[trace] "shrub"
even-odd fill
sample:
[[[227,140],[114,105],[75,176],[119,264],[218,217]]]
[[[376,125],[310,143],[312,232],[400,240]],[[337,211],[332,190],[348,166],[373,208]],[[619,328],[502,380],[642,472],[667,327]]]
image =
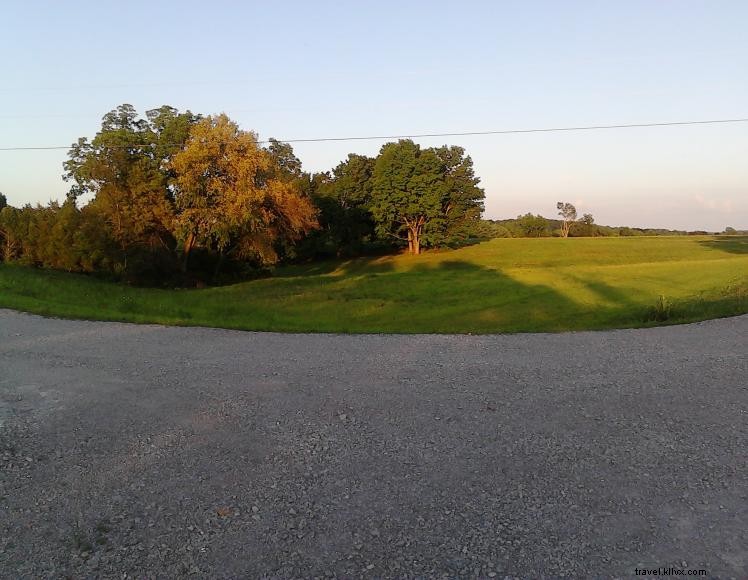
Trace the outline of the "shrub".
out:
[[[668,299],[664,295],[660,295],[655,304],[648,311],[645,321],[652,321],[663,322],[669,320],[672,315],[672,305]]]

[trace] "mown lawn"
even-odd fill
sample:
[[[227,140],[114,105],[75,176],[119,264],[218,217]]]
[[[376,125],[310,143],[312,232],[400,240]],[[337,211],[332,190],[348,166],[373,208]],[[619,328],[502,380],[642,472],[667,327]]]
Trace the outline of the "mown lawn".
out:
[[[693,321],[748,312],[748,237],[697,237],[500,239],[457,250],[429,253],[416,257],[403,255],[279,268],[273,277],[222,287],[194,290],[166,290],[126,287],[84,276],[0,264],[0,307],[62,317],[278,331],[475,333],[601,329]],[[670,309],[656,321],[649,313],[662,294]]]

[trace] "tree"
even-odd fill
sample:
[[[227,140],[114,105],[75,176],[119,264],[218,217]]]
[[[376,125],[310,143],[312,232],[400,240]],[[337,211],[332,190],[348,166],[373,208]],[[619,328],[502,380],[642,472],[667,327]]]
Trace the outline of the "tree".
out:
[[[154,157],[159,162],[159,167],[167,177],[173,177],[168,168],[169,162],[173,155],[182,149],[189,135],[189,131],[193,124],[200,120],[201,116],[188,111],[181,113],[175,108],[164,104],[159,108],[146,111],[146,117],[148,121],[150,130],[155,138],[153,143]]]
[[[548,235],[548,231],[549,223],[547,219],[539,215],[535,215],[529,213],[517,217],[517,225],[520,229],[521,233],[526,237],[542,237]]]
[[[182,268],[186,271],[191,251],[198,245],[217,252],[221,257],[233,251],[238,257],[256,259],[262,263],[271,263],[277,260],[276,244],[284,240],[295,240],[317,226],[315,210],[309,199],[301,195],[298,186],[274,176],[281,170],[271,153],[259,147],[254,133],[243,131],[224,114],[214,117],[206,117],[192,126],[185,148],[175,155],[170,165],[175,174],[175,193],[177,234],[182,250]]]
[[[27,227],[23,220],[22,211],[11,206],[6,206],[0,210],[0,238],[2,241],[2,261],[9,262],[18,258],[20,254],[23,240],[27,234]]]
[[[428,240],[432,245],[442,245],[450,241],[463,240],[475,233],[480,225],[480,219],[484,208],[483,203],[485,192],[478,185],[480,181],[475,175],[471,157],[465,155],[465,151],[462,147],[454,146],[450,147],[444,146],[434,150],[441,161],[446,195],[443,200],[442,214],[444,219],[432,221],[427,228]]]
[[[561,237],[568,237],[571,225],[577,218],[577,210],[571,203],[558,201],[557,205],[558,213],[562,218]]]
[[[5,207],[8,205],[6,196],[1,192],[0,193],[0,211]]]
[[[287,181],[301,179],[303,174],[302,169],[302,164],[298,157],[294,153],[292,145],[281,142],[275,138],[271,138],[266,149],[272,161],[271,167],[274,172],[274,177]]]
[[[439,245],[445,242],[449,234],[468,222],[477,221],[482,210],[483,191],[477,187],[478,180],[473,175],[471,158],[464,156],[464,151],[459,147],[422,149],[411,140],[402,140],[396,143],[388,143],[383,146],[375,162],[372,174],[372,201],[370,207],[378,235],[407,241],[409,253],[419,254],[424,245]]]
[[[371,203],[372,193],[372,184],[371,179],[374,168],[375,159],[363,155],[349,154],[346,160],[341,162],[332,170],[332,178],[321,190],[321,194],[335,197],[343,208],[364,207]]]
[[[576,222],[573,232],[575,236],[584,237],[592,237],[596,235],[597,231],[592,214],[586,213]]]
[[[153,262],[157,253],[173,254],[175,249],[174,231],[175,217],[171,181],[174,177],[168,168],[170,158],[181,148],[196,117],[189,112],[179,113],[172,107],[165,106],[147,112],[147,119],[140,119],[133,106],[125,104],[105,115],[100,130],[91,142],[83,138],[73,145],[69,153],[70,158],[64,165],[66,172],[63,178],[73,182],[68,198],[74,201],[87,194],[92,194],[91,207],[104,222],[126,269],[129,258],[143,252],[150,255],[143,262]]]
[[[511,238],[513,233],[504,225],[497,223],[493,220],[481,219],[474,233],[477,238],[483,240],[488,240],[498,238]]]
[[[737,233],[737,230],[734,228],[729,226],[725,228],[724,233],[724,234],[729,235],[733,235]],[[0,200],[0,208],[2,207],[1,198]],[[2,197],[0,193],[0,198]]]
[[[374,222],[369,208],[372,197],[372,176],[374,165],[374,159],[363,155],[349,154],[346,160],[340,163],[333,169],[332,174],[318,174],[310,177],[310,184],[314,182],[312,195],[316,205],[320,211],[320,231],[315,235],[321,238],[320,249],[331,248],[333,254],[340,256],[359,253],[366,242],[370,242],[374,235]]]
[[[422,234],[425,226],[429,221],[439,217],[442,209],[442,182],[439,172],[440,161],[433,151],[423,150],[411,140],[402,140],[396,143],[385,144],[381,149],[375,163],[372,178],[373,201],[371,207],[372,214],[375,220],[377,233],[383,236],[390,236],[407,241],[409,254],[419,254],[421,250]]]

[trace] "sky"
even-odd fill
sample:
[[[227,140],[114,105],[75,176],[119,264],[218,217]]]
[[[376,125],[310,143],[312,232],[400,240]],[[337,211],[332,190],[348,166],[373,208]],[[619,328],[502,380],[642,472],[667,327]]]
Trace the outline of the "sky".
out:
[[[204,114],[224,112],[261,138],[283,139],[456,132],[716,119],[748,117],[748,2],[721,0],[462,1],[286,2],[96,1],[48,2],[5,0],[0,25],[0,147],[59,146],[96,133],[103,115],[121,103],[131,103],[141,112],[166,104]],[[553,217],[559,200],[575,202],[580,213],[593,213],[598,224],[722,231],[727,226],[748,230],[748,123],[697,126],[417,139],[423,145],[461,145],[472,158],[486,193],[486,218],[503,218],[531,212]],[[0,189],[14,206],[63,198],[68,186],[61,179],[65,150],[48,151],[0,151]],[[383,141],[303,143],[293,146],[308,172],[329,170],[352,152],[375,156]]]

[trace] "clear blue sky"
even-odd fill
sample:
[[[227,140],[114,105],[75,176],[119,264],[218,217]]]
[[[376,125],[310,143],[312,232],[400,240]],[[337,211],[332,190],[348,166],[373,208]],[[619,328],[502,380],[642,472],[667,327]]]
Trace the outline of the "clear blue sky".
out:
[[[748,1],[554,1],[240,2],[5,1],[0,32],[0,146],[65,145],[96,132],[102,115],[122,102],[132,103],[140,112],[164,103],[206,114],[225,111],[247,129],[282,139],[377,134],[400,134],[556,126],[748,117]],[[528,211],[554,215],[556,200],[571,200],[600,223],[722,230],[727,225],[748,229],[748,123],[744,124],[589,132],[424,139],[422,145],[459,144],[468,149],[487,193],[486,217],[512,217]],[[60,198],[68,188],[60,178],[65,151],[0,152],[0,188],[14,205]],[[350,152],[374,155],[382,142],[311,143],[294,147],[308,171],[329,170]]]

